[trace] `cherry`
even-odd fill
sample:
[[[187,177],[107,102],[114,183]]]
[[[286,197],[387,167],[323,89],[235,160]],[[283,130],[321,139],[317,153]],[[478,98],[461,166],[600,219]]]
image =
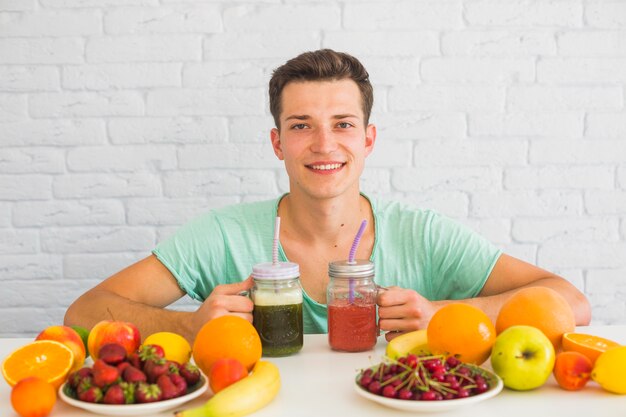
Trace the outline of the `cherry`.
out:
[[[389,398],[395,398],[397,393],[394,387],[390,385],[388,385],[383,388],[382,393],[383,396]]]
[[[470,394],[469,391],[464,388],[459,388],[457,391],[456,398],[464,398],[469,397]]]
[[[398,398],[404,400],[409,400],[413,399],[414,396],[412,391],[405,388],[402,388],[398,393]]]
[[[373,380],[373,379],[370,372],[370,374],[371,375],[363,374],[360,380],[360,385],[364,387],[367,387]]]
[[[453,356],[449,356],[446,360],[446,364],[451,368],[453,368],[461,364],[461,361],[457,358]]]
[[[425,401],[434,401],[437,399],[436,392],[434,391],[427,391],[420,394],[420,400]]]
[[[376,394],[380,394],[381,390],[382,390],[381,383],[377,381],[374,381],[370,383],[367,388],[371,393]]]

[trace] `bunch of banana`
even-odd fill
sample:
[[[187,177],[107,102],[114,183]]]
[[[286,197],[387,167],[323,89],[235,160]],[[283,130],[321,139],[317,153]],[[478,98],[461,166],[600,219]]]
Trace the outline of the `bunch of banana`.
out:
[[[271,362],[260,360],[255,365],[250,375],[236,382],[217,393],[203,405],[199,407],[175,413],[175,417],[238,417],[246,415],[258,410],[270,403],[277,394],[280,388],[280,376],[278,368]]]

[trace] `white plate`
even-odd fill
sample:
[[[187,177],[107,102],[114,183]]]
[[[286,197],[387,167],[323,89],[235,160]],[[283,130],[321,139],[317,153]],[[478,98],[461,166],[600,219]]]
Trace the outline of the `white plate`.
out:
[[[118,416],[148,415],[172,409],[198,397],[206,391],[208,387],[208,379],[201,375],[201,381],[199,386],[193,391],[183,396],[167,400],[159,401],[151,403],[139,404],[133,404],[115,405],[84,402],[73,398],[65,394],[64,389],[65,383],[59,389],[59,395],[63,401],[73,406],[98,414]]]
[[[489,377],[496,381],[497,384],[484,393],[464,398],[448,400],[432,401],[405,400],[389,398],[373,394],[363,388],[355,381],[355,389],[357,393],[365,398],[386,406],[397,409],[418,412],[433,412],[446,411],[467,406],[479,402],[486,400],[495,396],[503,389],[503,383],[501,379],[493,373],[483,369],[484,371],[488,373]]]

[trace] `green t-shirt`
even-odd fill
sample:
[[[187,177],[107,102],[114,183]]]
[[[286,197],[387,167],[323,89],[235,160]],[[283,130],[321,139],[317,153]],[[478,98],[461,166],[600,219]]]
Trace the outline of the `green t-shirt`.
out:
[[[396,202],[385,202],[369,199],[373,210],[375,225],[375,242],[370,260],[375,264],[375,282],[383,286],[398,286],[415,290],[429,300],[460,299],[475,297],[481,290],[501,252],[481,236],[455,221],[431,211],[411,208]],[[235,205],[211,211],[186,224],[172,237],[158,245],[153,252],[175,277],[180,287],[192,298],[201,301],[207,298],[216,285],[240,282],[249,276],[254,264],[271,261],[274,223],[280,198],[272,200]],[[305,292],[303,304],[304,333],[327,333],[327,306],[314,301]],[[288,261],[283,250],[279,247],[279,261]],[[338,254],[337,259],[342,259],[349,254]]]

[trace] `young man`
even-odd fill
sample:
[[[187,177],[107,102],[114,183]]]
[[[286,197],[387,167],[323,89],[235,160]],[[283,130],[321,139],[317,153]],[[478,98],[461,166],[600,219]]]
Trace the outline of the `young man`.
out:
[[[202,325],[210,319],[226,314],[239,315],[251,321],[253,305],[250,299],[239,294],[253,285],[249,276],[253,264],[270,260],[275,215],[281,216],[281,237],[280,260],[299,263],[305,296],[303,305],[305,333],[326,332],[326,292],[328,262],[347,258],[353,238],[364,218],[368,223],[355,256],[375,262],[377,283],[389,288],[378,296],[380,327],[389,340],[401,333],[426,327],[435,310],[454,299],[481,307],[494,321],[502,304],[520,287],[545,286],[555,289],[567,299],[575,314],[577,325],[589,324],[590,308],[585,296],[563,278],[504,254],[479,236],[453,221],[429,211],[410,209],[397,203],[381,202],[369,198],[360,192],[359,181],[366,157],[373,151],[377,129],[369,121],[374,96],[366,70],[354,57],[328,50],[303,53],[275,70],[270,83],[270,108],[276,124],[270,135],[274,153],[285,165],[289,178],[290,192],[274,200],[233,206],[213,211],[187,224],[173,237],[157,246],[152,255],[110,277],[77,299],[68,309],[64,322],[89,327],[113,313],[116,319],[135,322],[143,335],[158,331],[178,331],[191,341]],[[176,312],[164,308],[186,294],[202,302],[196,312]]]

